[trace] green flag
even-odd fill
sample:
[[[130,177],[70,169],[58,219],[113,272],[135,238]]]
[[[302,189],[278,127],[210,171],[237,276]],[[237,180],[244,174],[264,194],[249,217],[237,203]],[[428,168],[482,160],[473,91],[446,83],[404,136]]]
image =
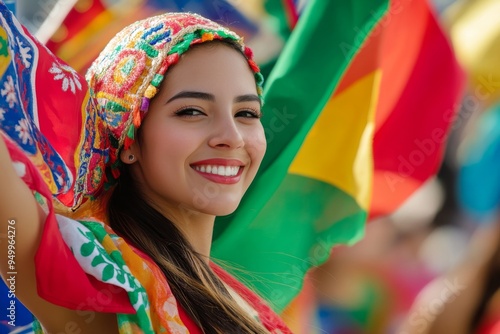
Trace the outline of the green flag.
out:
[[[264,95],[263,122],[268,142],[268,149],[258,175],[234,214],[216,219],[212,256],[223,261],[230,267],[238,265],[242,270],[234,269],[233,273],[258,291],[279,313],[300,290],[304,275],[310,267],[321,263],[327,259],[332,245],[351,242],[361,237],[366,217],[366,209],[359,204],[355,197],[326,182],[305,176],[290,169],[291,165],[347,68],[369,34],[388,8],[388,0],[313,0],[308,3],[267,81]]]

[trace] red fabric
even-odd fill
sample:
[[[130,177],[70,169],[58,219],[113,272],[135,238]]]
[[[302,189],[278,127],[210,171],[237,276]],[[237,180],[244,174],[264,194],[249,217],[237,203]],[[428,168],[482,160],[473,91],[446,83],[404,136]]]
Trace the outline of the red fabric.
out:
[[[398,15],[393,15],[395,19],[403,21],[408,28],[420,22],[425,22],[421,32],[423,36],[420,43],[413,67],[391,112],[382,123],[376,125],[377,129],[374,139],[374,163],[375,169],[372,202],[369,214],[373,217],[393,212],[410,195],[417,189],[432,175],[436,173],[441,163],[445,147],[445,142],[458,107],[456,103],[464,87],[464,74],[458,64],[451,48],[435,17],[426,1],[414,1]],[[405,34],[397,45],[389,44],[395,49],[406,49],[412,40],[407,38],[410,34]],[[383,81],[381,90],[385,91],[391,83]],[[399,25],[395,22],[390,25],[390,29],[397,29]]]
[[[202,334],[202,332],[198,326],[189,317],[183,308],[179,305],[178,304],[178,309],[179,315],[183,323],[188,330],[190,334]]]
[[[476,333],[477,334],[500,334],[500,321],[497,317],[496,319],[488,319],[485,321],[483,323],[479,328]]]
[[[290,30],[293,30],[296,25],[298,21],[299,16],[297,10],[296,5],[295,5],[293,0],[282,0],[283,4],[284,10],[286,14],[289,27]]]
[[[334,94],[338,94],[355,82],[375,70],[381,70],[380,92],[375,114],[375,131],[373,147],[374,171],[371,206],[369,212],[371,218],[390,213],[396,209],[438,169],[442,159],[445,141],[458,106],[454,105],[461,95],[464,84],[464,75],[455,58],[451,47],[439,25],[427,1],[421,0],[402,3],[396,0],[391,0],[390,9],[368,37],[345,74]]]
[[[103,310],[116,313],[135,313],[125,290],[116,291],[116,286],[110,291],[110,285],[99,281],[85,273],[62,238],[53,212],[52,203],[48,200],[49,213],[46,219],[40,244],[35,257],[36,269],[36,276],[47,278],[37,281],[38,294],[46,300],[54,304],[77,310],[88,310],[101,312]],[[27,168],[23,180],[31,190],[35,190],[46,198],[51,198],[50,191],[35,167],[22,151],[6,137],[4,138],[13,163],[22,163]],[[106,297],[110,295],[114,296],[112,300]],[[71,299],[65,298],[70,295]]]
[[[82,86],[82,90],[75,89],[75,94],[59,94],[61,83],[52,79],[51,68],[56,57],[48,51],[33,37],[33,41],[37,46],[40,53],[37,64],[37,74],[35,78],[36,90],[36,104],[38,111],[38,119],[40,131],[53,148],[59,154],[74,177],[78,174],[75,164],[75,152],[79,151],[80,138],[82,125],[82,108],[85,108],[84,103],[86,102],[85,97],[87,93],[87,84],[83,76],[78,76],[78,80]],[[74,205],[75,201],[74,182],[68,192],[62,191],[57,197],[64,205],[70,207]],[[43,146],[41,150],[46,155],[49,151],[45,151]],[[65,131],[65,129],[74,129],[74,131]],[[42,140],[39,145],[43,145]]]

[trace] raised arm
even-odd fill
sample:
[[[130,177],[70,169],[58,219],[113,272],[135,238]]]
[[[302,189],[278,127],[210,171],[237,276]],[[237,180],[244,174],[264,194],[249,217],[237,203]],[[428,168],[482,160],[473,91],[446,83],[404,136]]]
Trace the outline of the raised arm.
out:
[[[34,258],[40,239],[43,225],[46,215],[36,201],[31,191],[17,174],[2,136],[0,136],[0,238],[0,273],[10,290],[9,296],[1,296],[0,298],[8,298],[10,303],[14,300],[13,295],[19,298],[34,314],[48,304],[37,296],[36,285]]]
[[[12,301],[13,294],[38,318],[49,333],[71,332],[86,333],[117,333],[116,316],[112,314],[92,314],[71,310],[51,304],[39,297],[36,288],[36,282],[34,258],[41,237],[46,214],[38,204],[29,188],[17,174],[9,155],[4,139],[0,135],[0,274],[11,291],[8,296],[0,296],[0,298],[7,298]]]
[[[17,174],[11,160],[3,138],[0,135],[0,232],[0,272],[4,278],[11,276],[10,272],[17,272],[16,283],[25,283],[28,277],[32,278],[33,266],[33,258],[37,248],[42,229],[43,222],[46,215],[36,201],[31,191],[28,187]],[[19,291],[20,296],[24,291]]]

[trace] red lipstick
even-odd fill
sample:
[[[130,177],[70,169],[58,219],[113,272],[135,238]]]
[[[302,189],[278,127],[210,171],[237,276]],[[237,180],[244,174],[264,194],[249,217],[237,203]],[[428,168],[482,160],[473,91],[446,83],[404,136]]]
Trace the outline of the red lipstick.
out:
[[[239,182],[244,166],[243,162],[239,160],[235,159],[225,159],[217,158],[215,159],[208,159],[204,160],[191,164],[191,167],[198,173],[205,178],[211,181],[216,183],[227,184],[234,184]]]

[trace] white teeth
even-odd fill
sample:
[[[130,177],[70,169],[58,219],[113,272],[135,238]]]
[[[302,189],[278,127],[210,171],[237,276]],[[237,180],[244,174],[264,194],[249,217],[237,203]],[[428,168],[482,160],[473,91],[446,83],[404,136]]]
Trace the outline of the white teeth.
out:
[[[223,176],[235,176],[238,174],[240,167],[238,166],[228,166],[203,165],[199,166],[194,166],[195,170],[205,173]]]

